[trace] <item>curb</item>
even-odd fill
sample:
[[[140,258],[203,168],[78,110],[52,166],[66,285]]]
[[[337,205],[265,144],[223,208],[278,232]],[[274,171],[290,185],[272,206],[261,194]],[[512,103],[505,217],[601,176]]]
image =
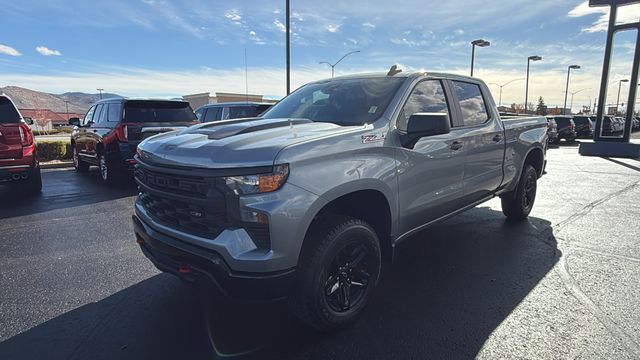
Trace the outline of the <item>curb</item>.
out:
[[[73,167],[73,162],[68,161],[70,162],[62,162],[48,163],[44,162],[39,164],[41,169],[49,169],[66,168]]]

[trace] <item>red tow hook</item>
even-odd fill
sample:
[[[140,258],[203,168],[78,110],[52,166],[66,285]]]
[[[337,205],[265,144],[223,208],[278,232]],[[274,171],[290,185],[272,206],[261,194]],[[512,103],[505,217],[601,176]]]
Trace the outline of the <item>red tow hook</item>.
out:
[[[180,274],[184,274],[186,275],[191,273],[192,271],[191,267],[189,265],[185,264],[181,264],[178,270]]]

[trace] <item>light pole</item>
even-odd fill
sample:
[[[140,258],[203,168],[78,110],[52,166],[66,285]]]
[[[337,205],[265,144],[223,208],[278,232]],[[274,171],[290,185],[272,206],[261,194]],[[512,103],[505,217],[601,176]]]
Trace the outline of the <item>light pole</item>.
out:
[[[99,91],[100,95],[99,94],[100,98],[101,100],[102,98],[102,91],[104,91],[104,89],[102,88],[98,88],[95,90]]]
[[[291,68],[290,59],[290,0],[286,0],[285,8],[286,24],[285,28],[286,30],[286,90],[288,96],[290,93],[290,66]]]
[[[563,110],[563,115],[567,115],[565,114],[566,110],[566,107],[568,91],[569,82],[570,74],[571,69],[580,69],[580,66],[578,65],[572,65],[568,66],[567,78],[566,85],[565,96]]]
[[[333,64],[329,63],[330,62],[322,61],[318,63],[321,64],[326,64],[330,66],[332,71],[332,79],[334,76],[334,72],[335,66],[339,63],[345,58],[350,55],[355,53],[359,53],[360,51],[361,50],[356,50],[347,53],[344,55],[337,61]]]
[[[592,88],[584,88],[577,91],[573,92],[571,92],[572,97],[571,95],[570,111],[572,111],[573,98],[575,94],[576,94],[585,90],[588,90]],[[563,115],[565,115],[564,112],[563,110]],[[566,107],[566,102],[565,104],[565,109]],[[565,96],[566,98],[566,95]]]
[[[513,82],[517,81],[524,80],[524,78],[517,78],[519,79],[514,79],[501,85],[496,83],[489,83],[497,86],[500,88],[499,101],[499,106],[501,106],[501,100],[503,87],[507,86],[508,85]]]
[[[616,104],[615,116],[619,115],[618,114],[619,101],[621,88],[621,84],[624,82],[629,82],[629,80],[627,79],[623,79],[619,80],[619,85]]]
[[[68,123],[69,120],[69,116],[68,105],[69,101],[68,100],[64,100],[66,108],[66,119]]]
[[[471,42],[472,46],[471,66],[470,75],[472,78],[473,76],[474,68],[475,52],[475,48],[476,46],[481,47],[486,47],[490,46],[490,42],[482,39],[478,39]]]
[[[529,78],[529,74],[530,62],[533,61],[538,61],[542,60],[542,56],[529,56],[527,60],[526,84],[525,87],[525,95],[524,110],[525,114],[527,113],[528,91]]]

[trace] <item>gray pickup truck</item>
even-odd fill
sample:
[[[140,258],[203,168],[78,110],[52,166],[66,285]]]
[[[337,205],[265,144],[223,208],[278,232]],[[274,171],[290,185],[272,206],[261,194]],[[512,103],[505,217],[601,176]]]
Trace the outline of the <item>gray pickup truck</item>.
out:
[[[544,117],[501,119],[487,86],[479,79],[446,74],[392,72],[344,77],[310,83],[293,92],[259,118],[239,119],[204,124],[151,137],[138,145],[135,177],[140,189],[133,217],[136,239],[145,255],[161,270],[175,274],[182,279],[218,289],[231,298],[266,299],[286,298],[294,314],[314,327],[326,331],[346,326],[361,314],[376,288],[383,262],[392,261],[395,245],[433,224],[500,195],[504,214],[511,220],[526,219],[535,201],[537,179],[544,173],[548,123]]]

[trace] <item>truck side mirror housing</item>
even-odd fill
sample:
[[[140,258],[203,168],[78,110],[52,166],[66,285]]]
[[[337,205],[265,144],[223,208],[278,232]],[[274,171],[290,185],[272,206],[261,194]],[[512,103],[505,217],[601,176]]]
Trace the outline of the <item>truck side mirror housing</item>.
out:
[[[23,117],[23,120],[29,125],[33,125],[34,123],[33,119],[30,117]]]
[[[77,117],[72,117],[68,119],[68,124],[71,125],[75,126],[80,127],[80,119]]]
[[[407,121],[407,134],[404,136],[403,145],[412,149],[420,138],[424,137],[449,133],[451,129],[449,115],[445,113],[413,113]]]

